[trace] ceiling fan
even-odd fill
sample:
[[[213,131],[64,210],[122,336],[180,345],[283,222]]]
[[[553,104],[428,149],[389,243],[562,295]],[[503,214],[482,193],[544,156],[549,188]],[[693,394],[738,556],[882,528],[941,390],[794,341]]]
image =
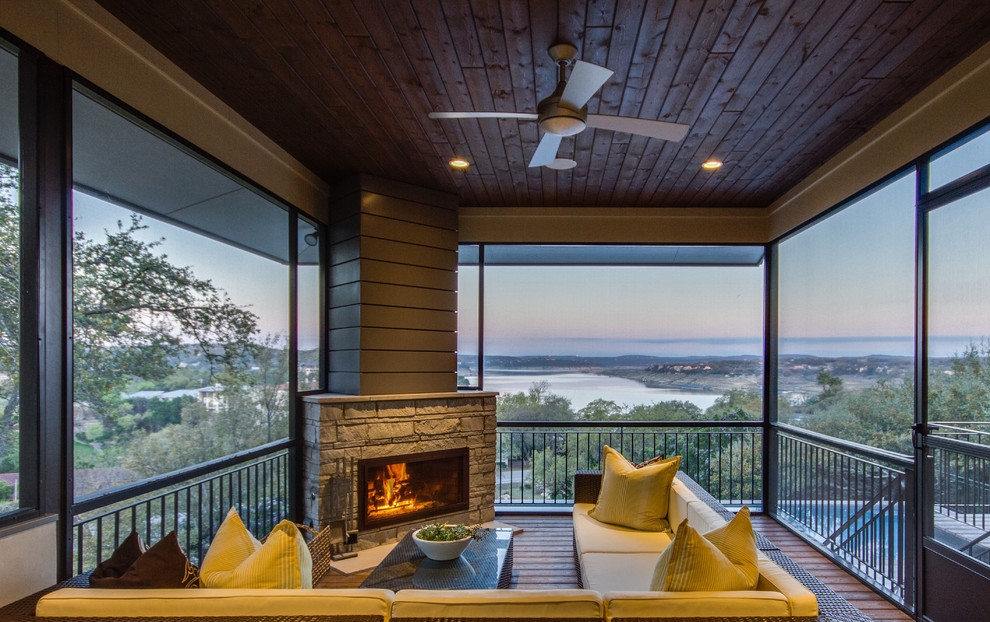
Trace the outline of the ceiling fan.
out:
[[[433,119],[504,118],[538,121],[544,133],[528,167],[544,166],[561,169],[574,167],[574,160],[557,159],[557,153],[562,137],[576,134],[588,127],[624,132],[676,142],[683,140],[689,129],[687,125],[640,118],[593,114],[587,112],[586,104],[614,73],[611,69],[574,59],[578,49],[571,44],[561,43],[549,47],[548,54],[558,67],[559,77],[558,85],[551,95],[539,102],[536,113],[512,112],[431,112],[428,116]],[[569,80],[565,78],[565,68],[573,63]]]

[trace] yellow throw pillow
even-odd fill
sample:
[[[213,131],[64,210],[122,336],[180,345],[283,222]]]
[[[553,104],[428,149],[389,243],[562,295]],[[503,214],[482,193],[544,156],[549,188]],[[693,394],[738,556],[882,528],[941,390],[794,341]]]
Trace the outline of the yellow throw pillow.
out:
[[[756,544],[748,506],[744,506],[730,522],[721,527],[706,533],[704,537],[718,548],[747,579],[749,586],[745,589],[755,589],[759,580],[758,559],[758,550]]]
[[[221,525],[204,558],[200,570],[201,585],[205,588],[312,588],[312,559],[307,545],[297,527],[290,521],[283,521],[274,527],[262,544],[247,530],[233,507]]]
[[[710,541],[695,530],[685,518],[678,527],[674,539],[660,555],[656,564],[651,582],[651,590],[675,592],[698,591],[733,591],[750,589],[749,579]]]
[[[680,455],[641,468],[637,467],[612,448],[604,446],[604,470],[601,490],[595,507],[589,512],[589,516],[599,521],[646,531],[660,531],[669,530],[670,526],[666,519],[671,485],[680,463]]]

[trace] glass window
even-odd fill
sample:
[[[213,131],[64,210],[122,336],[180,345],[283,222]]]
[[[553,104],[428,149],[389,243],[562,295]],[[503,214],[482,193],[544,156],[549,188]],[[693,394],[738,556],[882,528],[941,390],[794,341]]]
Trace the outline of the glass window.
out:
[[[20,375],[21,286],[20,223],[20,183],[18,159],[19,140],[18,121],[18,60],[14,54],[0,48],[0,222],[0,299],[0,395],[0,516],[21,508],[20,492],[22,469],[20,439],[21,426],[19,393]]]
[[[977,428],[990,434],[990,389],[990,264],[990,249],[986,246],[990,235],[990,188],[956,201],[929,213],[929,313],[928,317],[929,377],[929,421],[954,423],[963,428]],[[990,443],[983,435],[963,439]]]
[[[778,386],[783,403],[779,420],[843,439],[904,453],[911,452],[910,427],[913,422],[913,385],[914,319],[915,177],[913,173],[892,181],[779,244]]]
[[[320,351],[321,307],[322,300],[320,272],[321,240],[319,228],[306,218],[297,218],[298,249],[297,270],[298,389],[302,391],[319,389],[323,386]]]
[[[615,260],[613,265],[546,265],[558,260],[550,247],[532,256],[545,256],[544,265],[498,265],[498,247],[485,247],[484,389],[501,392],[498,415],[505,420],[631,420],[654,421],[762,419],[764,274],[760,246],[745,265],[696,265],[717,254],[659,247],[641,247],[630,256],[620,247],[597,247],[597,261]],[[662,254],[669,263],[682,255],[685,265],[650,265]],[[489,249],[496,261],[488,262]]]
[[[479,288],[480,268],[478,264],[479,246],[459,246],[457,310],[457,387],[479,387],[479,380],[478,356],[479,350]]]
[[[929,190],[934,190],[981,168],[990,164],[990,126],[968,137],[945,152],[935,157],[931,162],[929,170]]]
[[[986,456],[985,446],[990,444],[990,287],[990,252],[986,242],[990,233],[990,189],[986,188],[928,213],[928,419],[935,435],[964,442],[926,449],[931,469],[934,521],[928,527],[927,535],[985,564],[990,563],[990,549],[980,534],[986,533],[986,492],[990,487],[990,461]]]
[[[80,89],[73,92],[73,358],[75,498],[214,459],[288,436],[288,255],[289,213],[279,206]]]

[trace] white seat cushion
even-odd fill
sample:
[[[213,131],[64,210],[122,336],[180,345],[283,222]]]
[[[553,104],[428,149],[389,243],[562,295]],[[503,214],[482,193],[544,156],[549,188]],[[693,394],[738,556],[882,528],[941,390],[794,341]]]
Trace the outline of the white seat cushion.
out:
[[[630,528],[600,522],[590,517],[587,513],[595,506],[591,504],[575,504],[573,511],[574,535],[579,556],[589,552],[626,553],[635,553],[654,552],[658,555],[670,542],[673,534],[665,532],[642,531]]]
[[[604,593],[615,590],[633,591],[650,589],[650,583],[658,557],[658,553],[586,553],[579,558],[584,587]]]

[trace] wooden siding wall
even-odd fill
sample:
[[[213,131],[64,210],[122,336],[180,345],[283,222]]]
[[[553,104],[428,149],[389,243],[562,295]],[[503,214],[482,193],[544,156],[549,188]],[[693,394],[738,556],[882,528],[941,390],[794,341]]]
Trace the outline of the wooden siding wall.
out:
[[[330,392],[359,395],[445,392],[456,391],[457,202],[455,196],[361,174],[335,188],[331,198],[330,296],[330,363],[329,386]]]

